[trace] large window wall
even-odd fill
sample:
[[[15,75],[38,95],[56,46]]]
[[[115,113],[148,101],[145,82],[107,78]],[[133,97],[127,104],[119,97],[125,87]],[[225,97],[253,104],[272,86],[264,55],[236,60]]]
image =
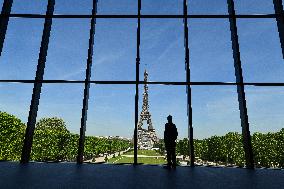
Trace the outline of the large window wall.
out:
[[[177,142],[177,154],[180,165],[215,165],[255,167],[283,167],[283,153],[280,149],[283,144],[283,120],[281,115],[283,78],[284,25],[282,0],[251,1],[218,0],[213,5],[211,1],[179,0],[157,1],[142,0],[100,1],[53,0],[39,1],[1,0],[2,8],[0,23],[0,82],[1,143],[1,160],[13,160],[25,163],[32,161],[60,161],[126,163],[141,164],[141,152],[137,151],[137,125],[142,105],[144,83],[149,85],[149,102],[152,121],[159,138],[163,138],[164,123],[168,114],[172,114],[179,131],[179,138]],[[10,150],[6,138],[16,141],[17,149]],[[149,75],[148,82],[144,82],[143,74],[146,69]],[[130,150],[125,161],[121,160],[121,154]],[[153,155],[157,158],[163,156],[164,149]],[[158,164],[164,163],[164,159],[153,163]],[[162,148],[162,141],[156,146]]]

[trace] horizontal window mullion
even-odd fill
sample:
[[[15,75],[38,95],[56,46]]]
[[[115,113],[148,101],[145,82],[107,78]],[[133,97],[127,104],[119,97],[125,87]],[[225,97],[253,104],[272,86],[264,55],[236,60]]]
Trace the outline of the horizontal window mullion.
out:
[[[177,82],[157,81],[148,81],[146,82],[142,81],[138,81],[138,84],[162,85],[207,85],[209,86],[214,85],[218,86],[219,85],[227,85],[232,86],[236,85],[253,86],[284,86],[284,83],[279,82],[275,83],[271,83],[265,82],[264,83],[260,82],[246,82],[242,83],[232,82]],[[96,80],[98,81],[93,80],[89,81],[81,80],[43,80],[39,81],[33,80],[0,80],[0,83],[52,83],[56,84],[65,83],[71,83],[69,84],[76,83],[85,83],[85,82],[93,84],[136,84],[136,81],[102,81]]]
[[[78,14],[57,14],[53,15],[33,14],[17,14],[13,13],[15,14],[2,14],[1,17],[5,17],[24,18],[50,18],[48,17],[55,18],[67,18],[65,19],[72,18],[135,18],[137,19],[138,17],[143,18],[166,18],[164,19],[173,18],[229,18],[233,16],[227,15],[221,15],[217,14],[212,15],[190,14],[185,16],[183,15],[139,15],[141,16],[135,15],[90,15],[82,14],[84,15]],[[279,17],[282,15],[274,14],[242,14],[240,15],[236,15],[236,18],[274,18]]]

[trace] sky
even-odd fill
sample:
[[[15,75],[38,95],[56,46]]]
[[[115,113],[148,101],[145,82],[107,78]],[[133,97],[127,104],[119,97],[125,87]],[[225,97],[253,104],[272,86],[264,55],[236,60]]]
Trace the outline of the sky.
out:
[[[229,23],[228,19],[188,19],[191,81],[214,81],[235,82]],[[186,81],[185,72],[183,34],[183,19],[141,19],[141,48],[140,79],[143,80],[143,73],[146,68],[149,74],[149,81]],[[94,47],[92,74],[92,80],[124,80],[135,81],[136,37],[137,19],[97,19]],[[284,66],[275,19],[238,19],[237,23],[244,82],[284,82]],[[53,19],[50,41],[45,70],[44,79],[84,80],[86,65],[90,24],[90,19]],[[135,101],[135,85],[97,85],[91,84],[86,135],[99,136],[117,136],[132,137],[134,129]],[[194,138],[205,138],[215,135],[223,135],[229,132],[241,132],[236,86],[192,86],[192,99]],[[34,79],[43,27],[44,19],[10,18],[3,50],[0,60],[0,79]],[[74,133],[79,133],[84,84],[43,84],[37,120],[46,117],[58,117],[63,118],[68,129]],[[284,126],[284,117],[282,111],[284,107],[284,87],[260,87],[246,86],[245,88],[250,128],[251,132],[272,132],[279,131]],[[158,137],[162,137],[167,115],[171,114],[179,132],[179,138],[188,137],[187,123],[186,96],[186,86],[149,85],[149,102],[153,125],[157,132]],[[17,116],[25,123],[27,122],[33,84],[0,83],[0,111],[5,111]],[[183,14],[182,0],[142,0],[142,7],[141,14]],[[109,0],[98,0],[98,14],[137,14],[137,0]],[[202,0],[188,0],[188,14],[227,14],[227,7],[226,0]],[[272,0],[235,0],[236,14],[263,14],[274,13]],[[92,0],[56,0],[55,14],[91,14]],[[46,10],[47,0],[14,0],[12,13],[31,13],[44,14]],[[139,85],[139,112],[141,111],[142,101],[143,85]]]

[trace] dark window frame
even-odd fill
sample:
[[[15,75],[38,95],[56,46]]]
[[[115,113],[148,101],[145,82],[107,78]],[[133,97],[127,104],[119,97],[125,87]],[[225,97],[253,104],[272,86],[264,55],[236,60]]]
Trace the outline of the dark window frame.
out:
[[[131,84],[136,86],[135,95],[135,112],[134,135],[134,165],[138,164],[137,159],[137,135],[139,88],[139,84],[166,85],[178,85],[187,87],[187,102],[189,141],[191,160],[191,166],[194,166],[193,132],[192,121],[191,86],[197,85],[214,86],[237,86],[240,115],[244,148],[247,168],[254,168],[253,155],[251,143],[251,137],[249,127],[244,86],[274,86],[283,87],[284,83],[243,82],[243,79],[237,30],[236,19],[247,18],[260,18],[258,19],[272,18],[276,19],[283,58],[284,60],[284,16],[282,0],[273,0],[275,14],[263,14],[247,15],[249,14],[235,15],[234,0],[227,0],[228,8],[228,15],[192,15],[187,14],[187,0],[183,0],[183,15],[141,15],[141,0],[138,0],[138,7],[136,15],[97,15],[97,0],[93,0],[93,5],[92,14],[88,15],[69,14],[67,15],[53,15],[56,0],[48,0],[48,2],[46,14],[11,14],[13,0],[4,0],[0,17],[0,57],[2,51],[9,20],[9,18],[27,18],[31,19],[44,18],[45,20],[36,74],[35,80],[0,80],[0,83],[33,83],[34,85],[26,132],[22,154],[21,163],[28,163],[30,156],[35,125],[40,97],[41,89],[43,83],[64,83],[66,84],[81,83],[85,85],[84,92],[79,143],[78,152],[77,163],[83,163],[84,142],[86,126],[89,92],[90,84],[114,85],[117,84]],[[184,24],[184,40],[185,54],[186,82],[159,82],[161,81],[145,82],[139,80],[140,48],[140,18],[149,19],[155,18],[164,19],[178,19],[183,18]],[[192,19],[197,18],[228,18],[230,23],[231,38],[236,80],[236,82],[192,82],[190,79],[190,66],[188,36],[188,18]],[[91,80],[91,71],[96,19],[101,18],[128,18],[137,19],[137,36],[136,75],[136,81],[107,81]],[[80,80],[43,80],[46,57],[48,50],[49,38],[52,25],[52,19],[62,18],[66,19],[73,18],[80,18],[91,19],[90,33],[88,53],[86,68],[86,77],[84,81]]]

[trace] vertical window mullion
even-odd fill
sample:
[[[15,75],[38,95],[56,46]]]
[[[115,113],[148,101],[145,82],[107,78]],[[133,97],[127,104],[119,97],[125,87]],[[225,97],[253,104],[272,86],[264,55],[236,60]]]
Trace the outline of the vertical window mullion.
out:
[[[137,157],[137,135],[138,117],[138,108],[139,90],[139,75],[140,53],[140,24],[141,6],[141,0],[138,0],[138,15],[137,32],[137,49],[136,66],[136,84],[135,101],[135,121],[134,138],[134,165],[136,165],[138,164]]]
[[[187,93],[187,105],[188,125],[188,130],[189,144],[190,164],[193,168],[195,159],[194,153],[193,136],[192,113],[192,107],[191,94],[190,77],[190,73],[189,54],[189,50],[188,31],[187,12],[187,0],[184,0],[183,2],[183,6],[184,12],[183,10],[184,18],[184,37],[185,57],[185,67],[186,71]]]
[[[50,35],[52,23],[52,16],[54,11],[55,1],[56,0],[48,0],[46,15],[43,32],[41,43],[40,51],[39,55],[37,68],[35,80],[32,97],[29,114],[27,125],[22,153],[21,158],[21,163],[27,163],[29,162],[32,144],[34,131],[36,122],[38,108],[40,97],[45,66],[48,49]]]
[[[282,50],[282,55],[284,60],[284,20],[283,9],[282,0],[273,0],[274,7],[276,16],[277,25],[279,34],[280,42]]]
[[[83,101],[82,114],[81,121],[80,134],[78,150],[77,163],[81,164],[83,161],[84,148],[85,136],[86,127],[87,115],[88,107],[89,93],[91,74],[92,63],[93,51],[94,39],[95,31],[96,19],[94,16],[97,12],[97,1],[99,0],[93,0],[93,5],[91,23],[90,33],[89,42],[88,54],[87,63],[86,73],[85,84]]]
[[[6,33],[9,20],[9,18],[13,2],[13,0],[4,0],[1,13],[0,22],[0,56],[1,56],[4,43]]]
[[[229,18],[231,34],[232,48],[233,52],[234,64],[236,80],[237,85],[238,99],[239,105],[240,115],[242,130],[243,142],[245,154],[246,162],[246,167],[248,168],[252,168],[254,167],[253,156],[251,140],[251,137],[249,127],[248,117],[246,103],[246,102],[243,79],[241,62],[240,58],[240,54],[238,38],[236,20],[236,18],[234,6],[234,1],[232,0],[227,0],[228,8],[228,12],[230,16]]]

